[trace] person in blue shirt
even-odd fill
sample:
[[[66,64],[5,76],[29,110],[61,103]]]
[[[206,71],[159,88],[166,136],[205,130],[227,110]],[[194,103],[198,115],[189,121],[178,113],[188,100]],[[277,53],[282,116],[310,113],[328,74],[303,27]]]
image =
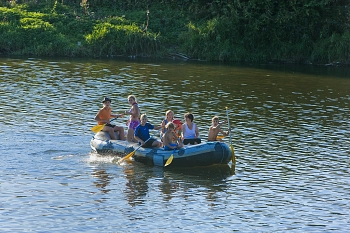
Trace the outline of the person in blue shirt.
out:
[[[147,122],[148,120],[147,116],[146,114],[142,114],[140,118],[141,122],[140,125],[137,126],[134,132],[134,138],[143,146],[141,147],[147,148],[158,147],[162,147],[162,143],[153,138],[150,137],[149,129],[153,129],[157,130],[161,129],[161,125],[155,126]]]

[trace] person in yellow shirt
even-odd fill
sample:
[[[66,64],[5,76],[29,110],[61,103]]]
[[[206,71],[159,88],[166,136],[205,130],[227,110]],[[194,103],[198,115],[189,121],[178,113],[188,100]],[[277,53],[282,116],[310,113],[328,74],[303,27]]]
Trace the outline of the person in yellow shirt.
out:
[[[110,106],[112,100],[106,97],[102,100],[103,106],[96,115],[94,119],[94,120],[98,122],[99,125],[104,125],[102,131],[107,132],[108,132],[112,140],[117,140],[116,136],[115,136],[114,132],[118,132],[120,140],[125,140],[124,135],[124,129],[123,127],[110,124],[110,119],[113,118],[119,118],[124,116],[121,114],[112,114],[112,110]]]

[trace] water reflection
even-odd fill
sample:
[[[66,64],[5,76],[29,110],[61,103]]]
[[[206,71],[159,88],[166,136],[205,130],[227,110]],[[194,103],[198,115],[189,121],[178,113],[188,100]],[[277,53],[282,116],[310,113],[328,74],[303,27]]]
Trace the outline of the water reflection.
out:
[[[141,204],[143,204],[145,200],[145,196],[147,195],[149,187],[148,186],[148,180],[151,176],[147,173],[143,172],[143,169],[137,169],[137,167],[128,165],[123,167],[123,171],[127,180],[125,187],[124,193],[127,200],[130,205],[133,206]]]
[[[101,192],[105,193],[105,194],[111,191],[110,189],[107,189],[107,187],[110,183],[110,182],[113,178],[108,174],[106,170],[102,169],[103,170],[94,169],[92,173],[92,177],[96,178],[96,181],[95,179],[94,184],[97,188],[101,190]]]
[[[168,201],[175,197],[187,198],[188,192],[191,188],[200,187],[208,189],[204,194],[210,202],[215,201],[215,193],[222,192],[227,188],[225,180],[232,175],[232,170],[229,165],[225,165],[205,167],[201,167],[177,169],[165,169],[161,167],[150,167],[146,165],[131,162],[128,164],[123,166],[123,171],[127,180],[124,192],[128,202],[132,206],[144,204],[146,197],[150,191],[162,192],[161,196],[163,201]],[[153,190],[156,186],[159,190]]]

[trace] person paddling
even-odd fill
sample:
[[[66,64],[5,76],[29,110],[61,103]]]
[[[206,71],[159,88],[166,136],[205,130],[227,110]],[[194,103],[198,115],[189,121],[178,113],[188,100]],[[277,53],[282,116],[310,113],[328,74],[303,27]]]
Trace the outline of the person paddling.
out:
[[[147,116],[146,114],[142,114],[141,117],[141,122],[136,128],[134,133],[134,137],[139,143],[143,147],[147,148],[156,147],[162,147],[162,143],[153,138],[150,137],[149,129],[153,129],[157,130],[161,129],[161,125],[155,126],[147,122],[148,120]]]
[[[106,97],[102,100],[103,106],[96,115],[94,119],[94,120],[98,122],[99,125],[104,125],[103,129],[100,131],[108,132],[112,140],[117,140],[116,136],[115,136],[114,132],[118,132],[120,140],[125,140],[124,137],[124,129],[123,127],[110,124],[110,119],[113,118],[119,118],[124,116],[121,114],[112,114],[112,110],[110,106],[111,102],[111,98]]]
[[[223,134],[223,136],[228,136],[230,132],[230,129],[226,132],[221,129],[221,125],[228,122],[226,120],[221,123],[219,123],[219,118],[218,116],[214,116],[212,119],[212,124],[209,128],[208,135],[208,141],[220,141],[222,140],[218,139],[217,138],[219,132]]]

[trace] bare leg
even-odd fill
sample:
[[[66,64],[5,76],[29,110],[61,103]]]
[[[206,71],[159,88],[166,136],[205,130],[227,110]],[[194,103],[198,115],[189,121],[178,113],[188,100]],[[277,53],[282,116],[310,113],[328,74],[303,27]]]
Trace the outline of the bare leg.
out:
[[[114,129],[114,131],[119,132],[119,136],[120,140],[125,140],[125,137],[124,128],[119,126],[115,126]]]
[[[130,128],[128,130],[127,137],[127,141],[132,142],[137,142],[134,138],[134,130]]]
[[[154,141],[152,144],[152,147],[162,147],[162,143],[158,141]]]
[[[114,133],[114,129],[113,128],[108,126],[104,126],[104,129],[103,127],[102,131],[107,132],[109,133],[111,140],[116,140],[115,134]]]

